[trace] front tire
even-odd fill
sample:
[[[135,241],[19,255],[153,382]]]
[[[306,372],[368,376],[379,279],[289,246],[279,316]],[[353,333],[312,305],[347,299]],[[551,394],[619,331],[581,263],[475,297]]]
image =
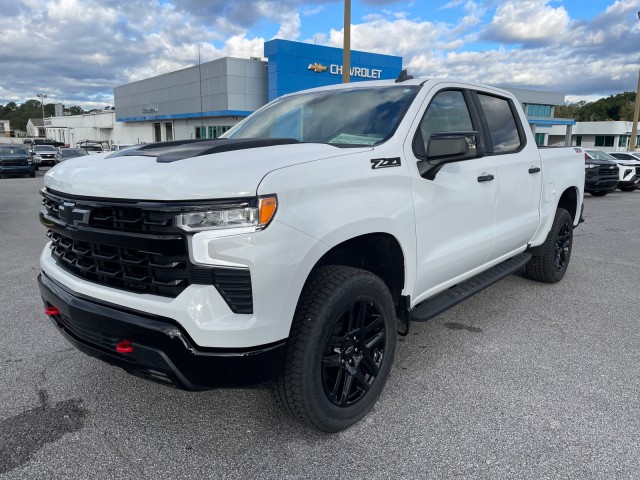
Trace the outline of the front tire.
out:
[[[547,283],[556,283],[560,281],[566,273],[571,255],[573,242],[573,225],[572,218],[566,209],[558,208],[556,212],[553,224],[544,243],[533,251],[534,255],[526,266],[526,270],[529,277],[534,280]]]
[[[394,358],[396,341],[396,321],[392,297],[385,283],[377,276],[367,271],[345,266],[328,266],[317,269],[307,281],[298,304],[287,346],[285,366],[273,389],[276,400],[292,416],[303,423],[325,432],[338,432],[356,423],[370,411],[383,390]]]
[[[591,191],[590,193],[592,196],[601,197],[605,196],[610,192],[608,191]]]
[[[636,190],[638,188],[637,185],[633,185],[631,186],[620,186],[618,187],[621,191],[626,192],[632,192]]]

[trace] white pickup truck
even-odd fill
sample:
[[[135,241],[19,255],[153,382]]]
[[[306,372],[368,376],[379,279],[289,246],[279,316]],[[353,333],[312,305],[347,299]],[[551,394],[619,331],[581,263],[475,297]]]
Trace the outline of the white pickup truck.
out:
[[[427,320],[522,267],[533,280],[554,283],[563,278],[570,260],[574,229],[581,219],[585,173],[583,152],[575,148],[538,149],[517,100],[509,93],[493,87],[443,79],[416,80],[403,74],[398,80],[365,82],[321,88],[288,95],[269,103],[218,139],[150,144],[110,155],[107,162],[84,156],[61,163],[45,174],[41,220],[50,239],[41,256],[40,290],[47,315],[70,342],[84,352],[152,380],[186,389],[272,385],[276,399],[295,418],[322,431],[341,431],[364,417],[379,397],[392,366],[397,335],[407,334],[411,322]]]

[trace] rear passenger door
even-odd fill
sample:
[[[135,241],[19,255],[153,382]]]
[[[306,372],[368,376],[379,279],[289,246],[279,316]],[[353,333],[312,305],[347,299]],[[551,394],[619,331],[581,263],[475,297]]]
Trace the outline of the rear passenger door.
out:
[[[477,102],[484,127],[487,150],[486,154],[496,171],[497,194],[494,215],[495,238],[489,261],[499,258],[527,245],[533,236],[538,227],[540,216],[539,208],[542,183],[541,161],[537,146],[534,142],[527,142],[526,128],[530,128],[521,117],[512,99],[490,92],[477,91],[473,93]]]

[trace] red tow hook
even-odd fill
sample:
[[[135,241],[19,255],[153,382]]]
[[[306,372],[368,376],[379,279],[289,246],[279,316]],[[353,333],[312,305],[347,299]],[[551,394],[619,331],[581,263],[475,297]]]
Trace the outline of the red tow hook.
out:
[[[48,306],[50,307],[45,308],[44,313],[49,316],[58,315],[60,314],[60,312],[57,308],[53,306]]]
[[[116,351],[120,353],[132,353],[133,351],[133,347],[131,341],[127,339],[124,340],[116,344]]]

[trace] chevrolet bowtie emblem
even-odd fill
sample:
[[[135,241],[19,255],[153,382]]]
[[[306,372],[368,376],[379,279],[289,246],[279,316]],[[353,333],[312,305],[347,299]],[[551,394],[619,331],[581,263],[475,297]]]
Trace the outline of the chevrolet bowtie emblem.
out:
[[[76,226],[80,223],[88,224],[90,214],[90,210],[88,209],[77,208],[75,204],[68,202],[64,202],[59,208],[58,213],[60,220],[68,225],[72,225]]]
[[[324,66],[318,63],[313,63],[308,66],[308,70],[311,70],[318,73],[324,72],[329,68],[326,66]]]

